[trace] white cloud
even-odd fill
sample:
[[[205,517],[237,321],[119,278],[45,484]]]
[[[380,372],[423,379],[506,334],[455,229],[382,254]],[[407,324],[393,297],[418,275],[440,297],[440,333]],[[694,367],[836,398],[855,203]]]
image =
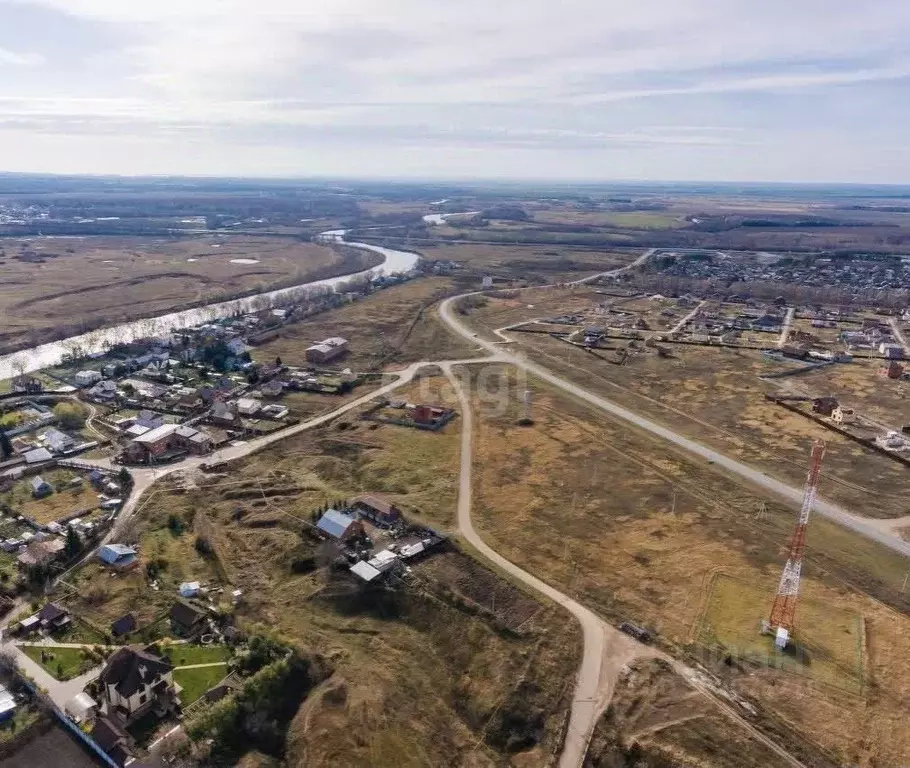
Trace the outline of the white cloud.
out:
[[[288,173],[349,168],[355,156],[366,173],[385,161],[389,175],[414,162],[384,151],[390,146],[434,153],[429,168],[500,176],[524,165],[541,176],[594,172],[627,176],[675,174],[740,178],[755,172],[747,147],[773,147],[787,173],[823,147],[834,153],[826,166],[833,177],[858,174],[857,158],[864,157],[875,172],[910,179],[902,130],[910,106],[903,104],[910,67],[905,41],[910,33],[910,6],[897,0],[867,0],[861,9],[828,0],[652,0],[646,4],[615,0],[460,0],[157,0],[153,3],[116,0],[16,0],[15,5],[80,23],[71,45],[77,46],[87,24],[113,42],[100,53],[86,40],[79,77],[40,46],[33,55],[0,51],[0,165],[49,158],[19,126],[28,125],[60,146],[70,131],[84,148],[95,120],[99,144],[114,134],[173,138],[173,147],[161,157],[172,173],[203,161],[177,143],[190,137],[205,141],[209,172],[255,172],[255,162],[275,166],[269,145],[285,155]],[[863,143],[892,148],[893,164],[872,160]],[[44,67],[16,67],[24,76],[2,80],[3,64],[24,64],[27,56]],[[849,104],[860,104],[878,119],[863,122]],[[8,46],[2,32],[6,4],[0,0],[0,46]],[[814,175],[824,166],[820,160],[804,167]],[[1,147],[14,141],[16,145],[5,158]]]
[[[21,53],[0,47],[0,67],[7,65],[19,67],[22,66],[36,66],[42,64],[44,60],[42,56],[34,53]]]

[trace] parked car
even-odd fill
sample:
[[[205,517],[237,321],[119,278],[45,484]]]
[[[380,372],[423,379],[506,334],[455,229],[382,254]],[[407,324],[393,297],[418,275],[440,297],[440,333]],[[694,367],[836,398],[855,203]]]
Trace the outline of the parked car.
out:
[[[631,622],[623,622],[619,628],[621,631],[633,637],[643,643],[649,643],[651,639],[651,635],[649,631]]]

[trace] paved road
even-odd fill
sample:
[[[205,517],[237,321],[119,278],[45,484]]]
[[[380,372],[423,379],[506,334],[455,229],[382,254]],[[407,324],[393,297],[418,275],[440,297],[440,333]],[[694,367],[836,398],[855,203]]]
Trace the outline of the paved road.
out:
[[[560,378],[541,366],[506,350],[501,346],[477,337],[453,312],[454,302],[460,297],[452,297],[442,302],[439,312],[441,319],[454,331],[463,337],[477,343],[500,360],[516,366],[530,374],[602,410],[620,418],[665,440],[797,505],[802,502],[803,488],[789,485],[682,435],[565,379]],[[910,556],[910,542],[904,541],[862,516],[848,511],[832,503],[819,499],[815,506],[815,511],[862,535],[906,556]]]

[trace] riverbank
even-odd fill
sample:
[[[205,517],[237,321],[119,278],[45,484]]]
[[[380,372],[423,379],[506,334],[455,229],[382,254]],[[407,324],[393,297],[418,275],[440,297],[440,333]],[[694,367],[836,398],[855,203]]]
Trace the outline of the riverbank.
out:
[[[29,351],[34,348],[61,342],[65,340],[119,324],[134,323],[155,318],[165,314],[185,312],[214,304],[219,304],[256,296],[262,293],[282,290],[334,278],[343,278],[376,268],[385,262],[383,256],[375,251],[358,248],[345,247],[338,244],[328,244],[341,258],[333,263],[317,267],[306,274],[306,278],[302,282],[300,275],[293,275],[263,283],[253,284],[242,290],[211,294],[197,300],[177,301],[172,305],[145,311],[133,310],[126,305],[112,309],[103,306],[84,310],[85,317],[77,317],[84,311],[74,306],[71,316],[76,322],[32,329],[28,331],[6,331],[0,334],[0,355],[8,356]],[[79,299],[80,290],[75,289],[69,294],[62,294],[58,300]]]

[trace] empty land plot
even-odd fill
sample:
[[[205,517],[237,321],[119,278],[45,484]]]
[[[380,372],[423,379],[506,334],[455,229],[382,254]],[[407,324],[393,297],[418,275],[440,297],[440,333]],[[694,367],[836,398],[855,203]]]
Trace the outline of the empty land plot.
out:
[[[599,211],[592,212],[569,210],[546,210],[533,212],[533,222],[542,224],[575,225],[609,229],[671,229],[685,227],[689,224],[683,216],[670,213],[641,211],[637,212]]]
[[[737,725],[711,702],[697,692],[663,660],[633,661],[617,685],[610,706],[595,728],[586,762],[592,768],[614,768],[618,755],[627,758],[629,764],[667,768],[678,766],[709,766],[713,768],[762,768],[780,763],[780,757]],[[810,752],[813,758],[824,758],[823,754]],[[826,765],[823,760],[811,765]]]
[[[808,394],[836,397],[843,405],[853,408],[860,414],[895,430],[910,422],[910,381],[901,379],[890,379],[880,374],[879,369],[883,366],[883,361],[856,360],[852,364],[830,366],[801,375],[794,380],[794,385]]]
[[[0,502],[6,505],[16,514],[31,518],[40,524],[50,523],[77,512],[88,512],[98,508],[98,497],[93,488],[83,479],[82,484],[74,486],[70,482],[78,477],[78,473],[63,469],[53,469],[41,474],[42,478],[54,488],[54,492],[42,498],[33,498],[32,477],[17,481],[8,491],[0,495]]]
[[[102,237],[6,240],[0,246],[0,264],[4,277],[0,289],[0,308],[5,320],[0,342],[4,349],[27,342],[33,343],[138,317],[148,316],[223,298],[357,271],[378,264],[379,257],[364,251],[340,250],[291,238],[235,235],[207,235],[196,237],[170,238],[106,238]]]
[[[624,266],[638,257],[639,253],[634,251],[629,252],[540,245],[492,245],[474,244],[442,245],[420,245],[420,251],[427,259],[457,261],[473,271],[480,271],[491,276],[504,279],[521,278],[534,282],[551,282],[563,279],[575,279]]]
[[[713,576],[706,609],[697,626],[697,641],[709,647],[714,644],[738,658],[751,661],[762,666],[779,667],[787,672],[804,675],[815,681],[856,694],[861,694],[865,683],[864,660],[864,627],[861,615],[830,605],[820,604],[804,596],[798,603],[798,626],[793,638],[794,650],[783,653],[776,650],[773,635],[759,633],[761,622],[768,619],[768,585],[745,582],[719,573]]]
[[[378,291],[364,299],[282,328],[280,337],[256,348],[253,353],[257,361],[270,361],[279,355],[285,364],[304,365],[306,348],[327,338],[339,336],[348,339],[350,351],[342,358],[331,363],[331,367],[349,367],[356,371],[376,371],[393,364],[446,358],[459,359],[476,355],[476,348],[448,333],[436,314],[434,303],[454,291],[454,283],[446,278],[431,278],[416,281]]]
[[[487,541],[508,558],[591,607],[613,623],[630,620],[658,629],[658,642],[673,650],[717,662],[716,643],[699,640],[698,626],[710,601],[712,580],[717,573],[754,587],[754,593],[737,599],[751,611],[746,617],[729,607],[730,618],[712,611],[739,632],[746,632],[770,611],[797,511],[740,485],[736,480],[576,401],[530,383],[534,394],[534,425],[518,427],[524,382],[515,379],[513,405],[507,413],[488,415],[478,398],[475,421],[475,523]],[[797,608],[797,633],[804,632],[818,679],[784,670],[746,667],[733,682],[757,696],[763,706],[788,722],[804,736],[823,724],[823,746],[857,753],[865,742],[863,730],[876,715],[893,725],[910,689],[910,666],[901,654],[910,647],[910,620],[901,612],[910,607],[902,590],[907,560],[819,517],[811,520],[802,591],[806,606]],[[864,696],[848,695],[857,689],[857,665],[845,662],[857,639],[855,624],[832,617],[864,617],[867,638]],[[884,764],[900,764],[910,758],[910,734],[882,742],[876,748]],[[796,678],[802,682],[799,704],[781,703],[773,685]],[[826,607],[830,615],[815,628]]]
[[[782,394],[780,385],[758,378],[781,367],[768,361],[757,351],[670,344],[672,357],[666,358],[650,352],[632,355],[624,365],[614,365],[542,334],[515,334],[519,349],[527,351],[531,359],[560,372],[566,378],[689,437],[800,487],[804,481],[808,447],[814,439],[824,439],[828,446],[820,495],[849,509],[873,517],[898,517],[906,514],[905,496],[910,490],[910,472],[901,465],[767,400],[765,394]],[[802,375],[783,380],[786,386],[802,387]]]

